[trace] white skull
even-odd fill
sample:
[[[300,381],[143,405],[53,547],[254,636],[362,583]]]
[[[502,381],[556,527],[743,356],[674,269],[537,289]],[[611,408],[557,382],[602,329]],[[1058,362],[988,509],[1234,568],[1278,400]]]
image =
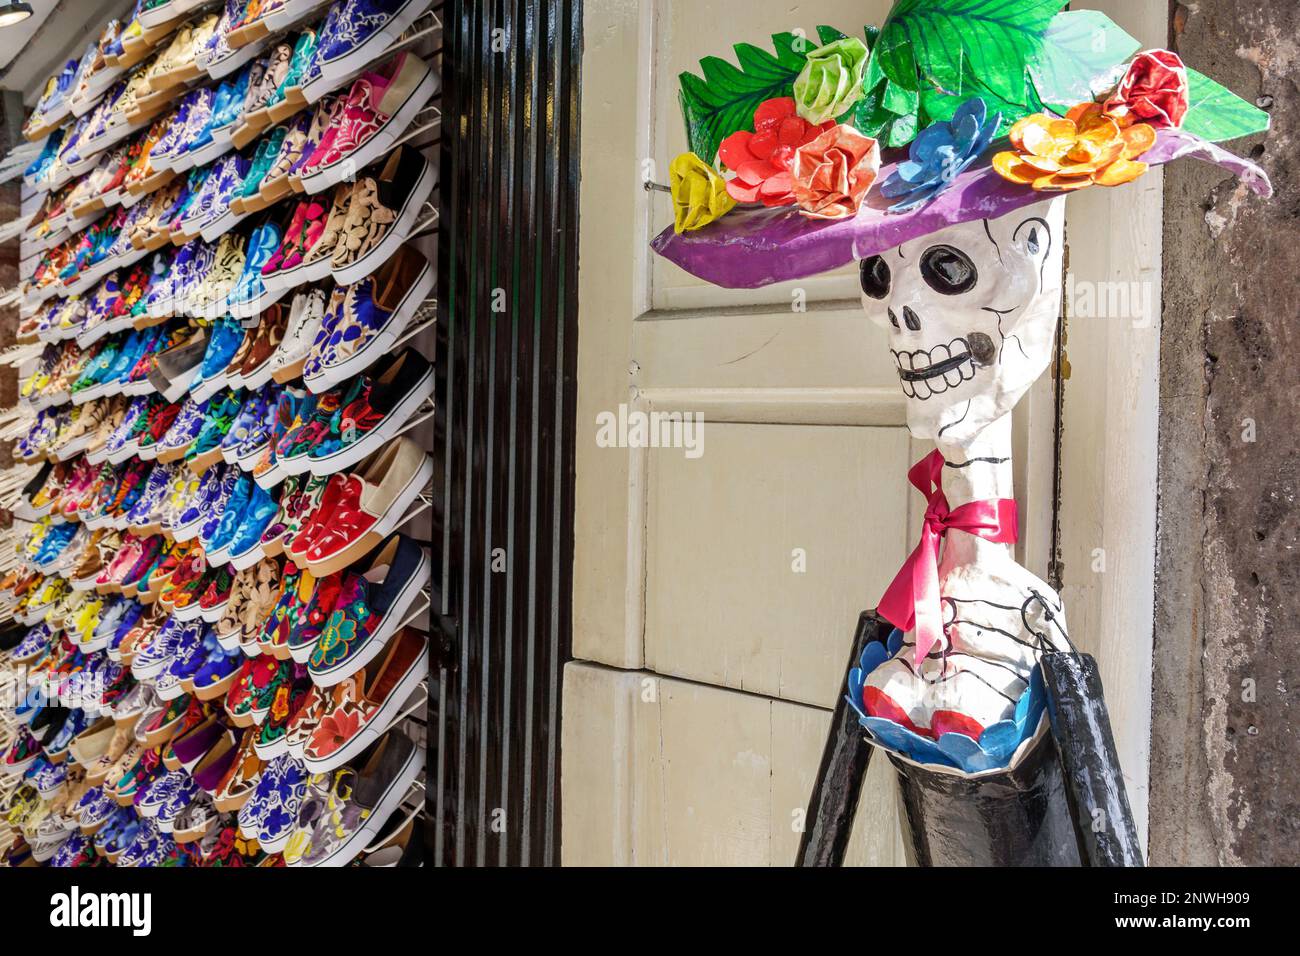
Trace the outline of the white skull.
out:
[[[907,404],[908,429],[915,436],[963,444],[1010,410],[1049,364],[1060,303],[1064,197],[1054,197],[996,219],[965,222],[910,241],[860,263],[864,311],[887,330]]]

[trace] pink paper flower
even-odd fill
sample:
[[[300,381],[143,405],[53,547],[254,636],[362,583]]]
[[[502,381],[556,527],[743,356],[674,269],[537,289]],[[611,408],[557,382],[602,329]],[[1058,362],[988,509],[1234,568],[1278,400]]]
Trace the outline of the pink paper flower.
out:
[[[851,126],[840,125],[827,130],[795,151],[791,169],[794,197],[804,214],[814,218],[837,219],[849,217],[856,214],[867,191],[877,177],[880,164],[880,153],[877,141],[860,133]]]

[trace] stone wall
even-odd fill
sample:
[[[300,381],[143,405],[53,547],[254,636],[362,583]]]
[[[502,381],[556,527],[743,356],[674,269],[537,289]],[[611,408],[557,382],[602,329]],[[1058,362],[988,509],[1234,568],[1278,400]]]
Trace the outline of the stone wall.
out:
[[[1300,864],[1300,700],[1300,593],[1300,553],[1297,549],[1300,409],[1295,335],[1300,331],[1300,202],[1297,146],[1300,142],[1300,5],[1288,0],[1199,0],[1174,7],[1171,43],[1187,62],[1270,111],[1274,122],[1268,134],[1229,145],[1264,165],[1277,191],[1271,202],[1259,201],[1237,182],[1210,166],[1190,161],[1166,166],[1160,416],[1160,486],[1151,760],[1150,859],[1151,864]]]

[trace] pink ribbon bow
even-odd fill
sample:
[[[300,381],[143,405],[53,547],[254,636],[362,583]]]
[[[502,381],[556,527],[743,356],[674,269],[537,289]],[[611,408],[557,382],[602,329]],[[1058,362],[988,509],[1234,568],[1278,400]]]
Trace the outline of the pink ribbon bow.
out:
[[[973,501],[951,509],[939,483],[945,458],[937,449],[912,466],[908,475],[910,483],[927,497],[927,506],[920,541],[888,587],[877,608],[878,613],[905,632],[916,628],[914,664],[919,665],[943,633],[938,571],[939,542],[949,529],[956,529],[998,543],[1012,543],[1018,539],[1017,509],[1014,499],[993,499]]]

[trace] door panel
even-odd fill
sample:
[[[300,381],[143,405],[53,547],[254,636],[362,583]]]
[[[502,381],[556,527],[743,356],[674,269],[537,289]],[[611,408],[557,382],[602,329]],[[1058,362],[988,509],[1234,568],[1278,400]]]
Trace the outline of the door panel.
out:
[[[736,423],[707,425],[704,454],[697,460],[665,453],[651,455],[647,519],[646,664],[653,671],[831,708],[841,691],[846,648],[845,621],[855,620],[866,594],[880,594],[907,553],[906,490],[897,480],[863,481],[885,462],[904,461],[909,440],[905,429]]]
[[[562,861],[565,865],[786,866],[795,860],[804,805],[812,787],[830,717],[826,710],[654,675],[573,662],[564,670],[563,779],[565,821]],[[906,863],[889,764],[876,760],[869,771],[845,865],[901,865]]]

